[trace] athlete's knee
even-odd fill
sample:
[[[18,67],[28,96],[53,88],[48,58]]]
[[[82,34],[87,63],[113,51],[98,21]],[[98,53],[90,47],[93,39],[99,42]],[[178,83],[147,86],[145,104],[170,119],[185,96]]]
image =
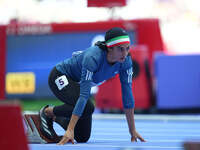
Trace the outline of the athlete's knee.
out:
[[[87,135],[85,136],[79,136],[75,137],[75,140],[79,143],[85,143],[89,140],[90,136],[91,135]]]
[[[81,117],[78,121],[75,128],[74,133],[75,140],[80,143],[83,143],[88,141],[90,137],[91,133],[92,123],[92,115],[91,115],[87,117],[83,117],[83,118]]]

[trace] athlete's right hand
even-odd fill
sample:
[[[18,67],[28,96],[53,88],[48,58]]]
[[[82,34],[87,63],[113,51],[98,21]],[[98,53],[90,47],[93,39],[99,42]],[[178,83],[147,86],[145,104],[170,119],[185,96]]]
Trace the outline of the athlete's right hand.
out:
[[[64,145],[65,143],[72,142],[70,143],[74,144],[74,130],[67,129],[67,130],[60,141],[57,145]]]

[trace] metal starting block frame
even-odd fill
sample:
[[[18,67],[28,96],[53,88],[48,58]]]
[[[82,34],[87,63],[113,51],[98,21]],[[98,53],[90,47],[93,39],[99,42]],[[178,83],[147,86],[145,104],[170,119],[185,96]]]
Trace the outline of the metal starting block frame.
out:
[[[37,143],[44,144],[48,142],[44,140],[41,135],[39,127],[40,120],[39,119],[39,115],[35,114],[24,114],[24,119],[26,124],[27,130],[26,135],[27,133],[27,137],[29,141],[29,143]]]
[[[25,123],[27,127],[27,132],[26,132],[28,140],[29,140],[29,143],[45,144],[48,143],[58,143],[56,142],[60,141],[61,137],[55,137],[55,139],[54,140],[48,139],[44,136],[42,134],[40,130],[40,119],[38,114],[24,114],[23,116]]]

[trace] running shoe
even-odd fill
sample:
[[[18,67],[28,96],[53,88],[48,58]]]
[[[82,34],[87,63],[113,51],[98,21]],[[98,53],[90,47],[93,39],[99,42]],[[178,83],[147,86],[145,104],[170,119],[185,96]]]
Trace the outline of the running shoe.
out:
[[[53,127],[53,119],[47,116],[44,111],[48,106],[49,108],[49,105],[47,105],[42,108],[41,109],[39,112],[40,124],[40,130],[43,135],[48,139],[55,140],[58,136],[55,131]]]

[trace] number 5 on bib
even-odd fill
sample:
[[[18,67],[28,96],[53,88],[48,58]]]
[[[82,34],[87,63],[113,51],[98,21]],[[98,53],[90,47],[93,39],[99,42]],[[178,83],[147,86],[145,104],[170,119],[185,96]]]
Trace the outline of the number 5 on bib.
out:
[[[66,86],[69,84],[69,83],[65,75],[63,75],[59,77],[55,80],[55,82],[59,90],[61,90]]]

